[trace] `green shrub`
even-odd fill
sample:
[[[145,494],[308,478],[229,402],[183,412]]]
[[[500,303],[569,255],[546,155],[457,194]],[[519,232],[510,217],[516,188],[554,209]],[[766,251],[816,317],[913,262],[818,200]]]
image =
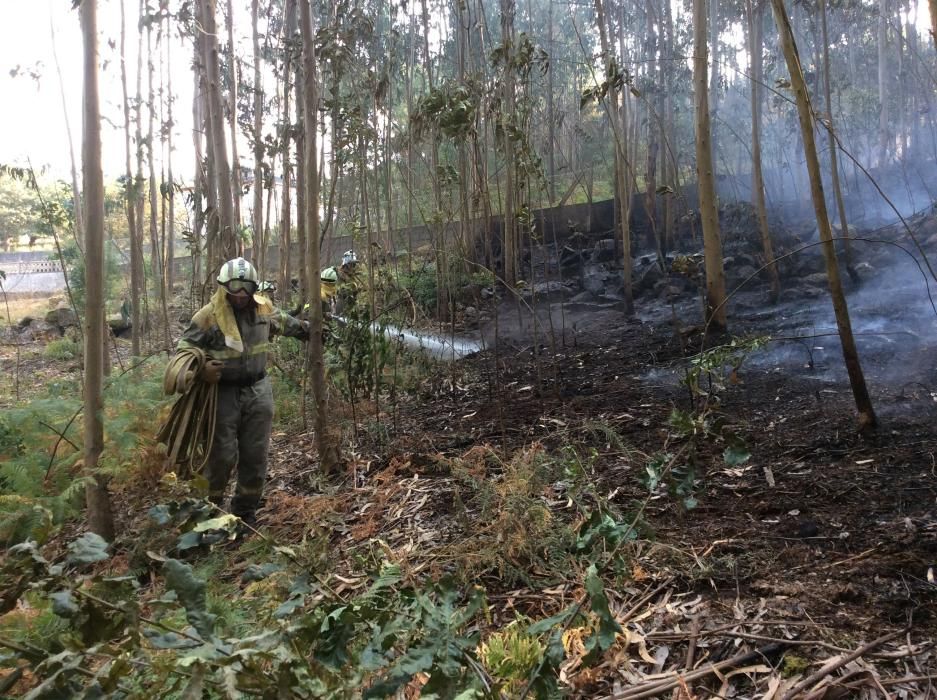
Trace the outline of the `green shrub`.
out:
[[[46,359],[63,361],[76,359],[81,353],[81,349],[78,343],[68,338],[62,338],[51,341],[47,344],[43,351],[43,355]]]

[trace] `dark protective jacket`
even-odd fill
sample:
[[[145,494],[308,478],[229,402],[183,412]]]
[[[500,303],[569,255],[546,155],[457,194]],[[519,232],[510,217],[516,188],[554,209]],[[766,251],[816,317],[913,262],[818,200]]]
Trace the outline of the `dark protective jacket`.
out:
[[[269,304],[261,305],[255,302],[242,310],[232,309],[243,347],[240,351],[226,344],[225,334],[220,327],[212,303],[207,304],[196,313],[177,344],[177,349],[196,348],[204,350],[210,358],[224,361],[221,382],[245,385],[258,380],[264,375],[272,334],[279,334],[300,338],[306,338],[307,330],[301,322]]]

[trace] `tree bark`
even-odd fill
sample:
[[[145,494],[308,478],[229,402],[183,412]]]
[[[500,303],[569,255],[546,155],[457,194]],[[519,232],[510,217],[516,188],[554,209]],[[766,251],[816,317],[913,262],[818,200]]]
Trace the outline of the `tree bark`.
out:
[[[230,168],[225,141],[224,114],[220,83],[220,52],[217,39],[215,0],[199,0],[203,60],[205,68],[207,101],[208,105],[209,141],[213,166],[219,221],[219,243],[213,259],[209,260],[209,272],[217,270],[224,261],[235,257],[238,253],[238,232],[234,212]]]
[[[726,299],[724,268],[720,236],[712,151],[707,72],[708,49],[707,42],[707,19],[706,0],[694,0],[693,6],[694,44],[694,64],[693,68],[696,154],[696,168],[698,183],[700,213],[703,232],[706,282],[706,323],[711,331],[724,332],[727,328]]]
[[[784,4],[784,0],[772,0],[772,7],[786,61],[791,77],[792,87],[796,100],[815,212],[826,265],[826,270],[845,363],[858,413],[860,431],[875,429],[877,422],[861,366],[852,330],[848,307],[840,279],[835,248],[824,195],[821,171],[814,138],[814,116],[796,45]]]
[[[752,196],[758,219],[761,236],[763,253],[770,280],[770,303],[777,303],[780,293],[780,280],[777,265],[774,259],[773,246],[768,223],[765,196],[765,188],[762,163],[761,139],[763,64],[762,49],[763,7],[762,0],[746,0],[746,10],[748,29],[751,82],[752,154]]]
[[[84,469],[92,478],[86,488],[86,503],[89,529],[110,542],[114,536],[114,522],[106,480],[98,471],[99,458],[103,450],[103,383],[105,338],[104,295],[104,189],[101,159],[101,133],[98,88],[98,68],[96,0],[83,0],[80,7],[83,42],[84,115],[84,134],[82,163],[85,211],[86,311],[84,341]]]
[[[310,0],[299,0],[304,82],[304,151],[307,194],[305,212],[307,235],[307,273],[311,279],[317,280],[320,267],[319,219],[319,183],[317,154],[318,100],[315,49],[315,39],[311,16]],[[310,379],[315,411],[314,421],[320,469],[327,474],[335,473],[340,468],[340,457],[337,443],[329,431],[327,416],[328,407],[322,336],[323,316],[320,284],[312,284],[310,291],[310,334],[307,351],[307,373]]]
[[[846,269],[854,281],[858,281],[858,276],[853,267],[851,244],[849,239],[850,235],[847,216],[839,177],[838,160],[838,146],[833,127],[828,31],[827,30],[827,12],[825,0],[818,0],[818,9],[821,20],[822,59],[824,83],[824,91],[830,154],[831,182],[838,211]]]
[[[252,228],[255,250],[254,256],[260,266],[262,276],[265,260],[265,237],[262,232],[264,227],[263,210],[263,164],[264,150],[262,129],[263,125],[263,96],[259,30],[258,26],[259,0],[251,0],[251,16],[253,59],[253,154],[254,158],[252,220]]]
[[[140,312],[142,276],[142,258],[139,247],[139,233],[136,216],[135,197],[136,190],[132,168],[130,125],[130,112],[126,60],[126,33],[125,0],[120,0],[121,27],[120,42],[120,58],[124,121],[125,161],[125,181],[124,185],[125,207],[128,224],[128,232],[130,248],[130,275],[131,279],[130,290],[131,312],[131,349],[133,357],[141,357],[141,316]]]
[[[233,20],[233,11],[232,0],[227,0],[226,26],[229,51],[229,79],[228,102],[229,121],[231,148],[231,187],[233,195],[233,209],[235,223],[239,230],[242,221],[240,209],[242,191],[241,171],[237,145],[239,75],[234,45]],[[243,245],[238,235],[239,253],[243,253]]]
[[[614,165],[613,176],[616,195],[616,214],[622,242],[623,257],[624,310],[626,315],[634,315],[634,306],[632,284],[631,238],[630,225],[632,195],[631,184],[632,180],[628,157],[628,120],[625,112],[627,99],[622,97],[617,89],[613,88],[609,91],[611,106],[608,110],[609,123],[613,136]],[[607,73],[614,60],[610,47],[609,33],[606,23],[606,17],[602,0],[594,0],[596,12],[596,21],[599,32],[604,65]]]

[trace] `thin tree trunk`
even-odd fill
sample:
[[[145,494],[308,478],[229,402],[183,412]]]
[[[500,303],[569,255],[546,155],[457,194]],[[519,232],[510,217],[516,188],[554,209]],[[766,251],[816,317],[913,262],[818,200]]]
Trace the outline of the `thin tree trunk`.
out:
[[[74,235],[80,251],[83,247],[80,237],[84,229],[82,211],[74,147],[63,81],[56,45],[56,38],[54,24],[50,17],[50,33],[53,57],[58,78],[60,95],[62,103],[64,121],[69,151],[71,183],[73,197],[74,225]]]
[[[252,227],[255,244],[255,258],[263,269],[265,258],[265,238],[263,234],[263,164],[264,148],[262,131],[263,123],[263,97],[259,29],[258,26],[259,0],[251,0],[251,9],[254,89],[253,98],[253,151],[254,159],[252,221]]]
[[[613,135],[614,163],[613,179],[615,184],[617,225],[620,231],[623,251],[624,310],[626,315],[634,315],[634,304],[632,286],[631,236],[630,226],[632,191],[630,186],[632,181],[627,151],[629,139],[627,134],[628,126],[626,110],[627,97],[621,102],[622,97],[616,88],[610,91],[611,108],[608,115],[609,125]],[[596,20],[599,31],[603,60],[606,70],[615,62],[611,52],[604,7],[602,0],[595,0]],[[591,203],[591,194],[586,194],[589,198]]]
[[[174,99],[172,88],[172,54],[171,49],[172,41],[170,28],[171,16],[167,11],[166,16],[166,40],[167,110],[167,128],[165,129],[167,141],[167,149],[166,154],[169,218],[168,234],[165,242],[166,264],[166,284],[168,296],[172,294],[174,280],[175,240],[175,187],[172,161],[173,145],[173,103]]]
[[[307,173],[305,155],[305,128],[295,130],[295,140],[297,157],[296,168],[296,199],[297,209],[296,234],[299,251],[298,267],[300,288],[300,298],[304,300],[309,298],[310,282],[318,278],[318,272],[310,274],[307,263],[307,221],[306,212],[308,197],[308,191],[306,185]],[[297,71],[298,76],[295,85],[295,98],[297,117],[297,122],[305,126],[304,81],[301,71]],[[299,67],[304,70],[304,65]]]
[[[147,121],[148,125],[146,143],[148,170],[149,231],[151,248],[150,255],[154,281],[157,290],[159,303],[162,303],[164,297],[163,288],[164,275],[162,265],[162,252],[159,244],[158,221],[159,198],[156,181],[154,152],[156,95],[154,83],[155,66],[153,60],[152,23],[148,23],[146,28],[147,62],[147,90],[148,94],[147,107],[148,116]]]
[[[320,266],[319,217],[319,184],[317,154],[317,106],[318,99],[316,75],[315,40],[311,16],[310,0],[299,0],[304,80],[304,131],[307,201],[305,211],[307,234],[307,273],[311,279],[316,279]],[[323,319],[320,284],[312,284],[310,298],[310,323],[307,359],[307,373],[310,379],[315,409],[314,422],[320,469],[327,474],[335,473],[341,464],[337,443],[329,432],[327,416],[328,405],[324,363],[324,349],[322,341]]]
[[[512,289],[519,279],[520,265],[520,243],[515,208],[517,196],[516,191],[516,162],[513,139],[509,137],[509,129],[503,129],[503,146],[505,162],[505,189],[504,204],[502,208],[503,220],[502,232],[503,246],[504,280]],[[515,75],[513,63],[514,47],[514,28],[515,4],[514,0],[501,0],[501,18],[502,44],[504,52],[503,65],[501,118],[510,126],[514,121],[516,96]]]
[[[204,202],[205,194],[208,189],[204,160],[203,141],[204,137],[203,128],[205,121],[203,114],[203,96],[201,74],[201,52],[196,48],[194,57],[195,62],[192,109],[193,127],[192,132],[194,153],[196,162],[193,185],[193,247],[191,251],[192,259],[192,288],[194,292],[197,280],[201,279],[201,257],[205,227],[205,217]],[[200,46],[200,41],[196,40],[196,47]]]
[[[285,17],[285,49],[286,55],[284,60],[282,130],[281,137],[283,162],[281,215],[280,222],[280,286],[283,290],[283,299],[289,299],[291,294],[291,267],[290,263],[291,251],[291,191],[292,169],[290,154],[290,143],[292,139],[292,126],[290,110],[292,63],[292,41],[295,31],[296,0],[287,0],[284,11]],[[299,212],[298,216],[303,216],[304,212]]]
[[[780,295],[780,280],[777,265],[774,260],[773,246],[768,223],[765,196],[765,187],[763,174],[761,144],[761,112],[763,69],[762,44],[763,28],[763,9],[762,0],[748,0],[745,5],[748,27],[751,82],[752,150],[752,196],[758,219],[761,236],[763,253],[770,280],[770,302],[776,304]]]
[[[103,450],[103,387],[105,331],[104,312],[104,191],[101,148],[100,115],[98,92],[98,68],[96,0],[83,0],[80,7],[83,42],[84,70],[84,108],[83,175],[85,211],[86,311],[84,341],[84,470],[93,477],[86,487],[86,503],[89,529],[109,542],[114,536],[114,521],[106,480],[98,471],[99,458]]]
[[[547,143],[548,169],[548,189],[551,207],[556,204],[556,170],[555,159],[556,137],[555,131],[556,117],[555,106],[554,63],[551,59],[548,70],[547,79]],[[554,25],[554,0],[546,0],[548,4],[548,25],[547,38],[548,50],[551,58],[554,54],[555,48]]]
[[[878,76],[879,122],[879,151],[878,166],[883,167],[887,162],[890,156],[891,148],[889,143],[891,126],[889,122],[891,118],[888,102],[889,98],[888,84],[890,77],[887,62],[887,25],[888,13],[887,0],[879,0],[878,5],[879,16],[877,26]]]
[[[206,79],[206,90],[208,97],[209,136],[215,180],[219,218],[219,244],[215,259],[209,260],[209,269],[218,269],[223,262],[236,256],[239,248],[238,230],[234,212],[231,173],[225,140],[224,114],[220,83],[220,52],[217,39],[215,0],[198,0],[203,31],[201,32]]]
[[[138,231],[137,242],[141,267],[141,289],[143,296],[144,324],[148,325],[150,317],[148,304],[149,294],[147,279],[147,272],[143,250],[145,238],[144,227],[145,207],[146,199],[144,189],[146,181],[144,175],[144,144],[142,111],[144,102],[142,89],[144,49],[144,32],[139,27],[137,47],[138,51],[137,60],[137,68],[135,84],[136,91],[135,108],[135,138],[136,160],[136,175],[134,184],[136,219]],[[140,0],[139,7],[139,17],[144,16],[146,9],[145,0]],[[150,272],[152,273],[153,267],[151,259]]]
[[[814,116],[796,45],[784,4],[784,0],[772,0],[772,7],[797,104],[798,114],[804,143],[813,202],[826,265],[826,270],[845,363],[857,408],[860,431],[872,430],[876,427],[877,421],[866,384],[852,330],[848,307],[841,282],[823,188],[821,171],[814,138]]]
[[[696,145],[696,168],[698,181],[699,205],[703,231],[706,283],[706,308],[705,313],[707,326],[717,333],[726,331],[727,325],[725,279],[720,236],[712,150],[707,75],[707,61],[708,57],[706,0],[694,0],[693,6],[694,46],[694,63],[693,67]]]
[[[845,266],[853,281],[858,281],[858,276],[853,266],[849,229],[839,176],[838,165],[838,147],[834,132],[833,125],[829,52],[829,45],[827,27],[827,13],[825,0],[818,0],[818,8],[821,20],[822,52],[822,60],[824,83],[824,91],[828,131],[830,155],[831,181],[838,212],[843,248]]]
[[[229,79],[228,102],[230,136],[231,146],[231,187],[233,195],[233,206],[234,218],[238,231],[242,222],[240,209],[242,193],[241,171],[237,145],[239,75],[234,45],[232,0],[227,0],[226,28],[227,32],[229,53]],[[243,243],[238,235],[239,254],[243,252]]]
[[[136,191],[131,162],[130,107],[129,102],[126,57],[126,33],[125,0],[120,0],[121,31],[120,38],[120,59],[124,122],[125,158],[125,181],[124,185],[125,207],[128,224],[128,232],[130,247],[130,275],[131,279],[130,290],[131,314],[131,350],[133,357],[141,357],[141,316],[140,312],[142,276],[142,257],[138,246],[140,233],[137,224],[135,199]]]

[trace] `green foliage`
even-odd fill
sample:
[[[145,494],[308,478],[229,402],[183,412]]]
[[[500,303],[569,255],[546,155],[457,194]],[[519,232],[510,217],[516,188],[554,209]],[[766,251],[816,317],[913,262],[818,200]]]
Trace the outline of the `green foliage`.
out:
[[[81,415],[82,401],[77,382],[51,382],[46,388],[46,395],[33,400],[23,406],[7,409],[0,420],[0,544],[13,544],[30,538],[43,544],[57,527],[81,506],[87,476],[80,468],[82,433]],[[162,394],[161,380],[162,368],[153,363],[139,368],[137,377],[130,374],[112,377],[105,389],[105,449],[99,464],[100,470],[120,482],[135,473],[151,444],[153,417],[166,400]]]
[[[395,287],[404,293],[391,296],[385,301],[389,307],[406,306],[400,296],[409,297],[427,316],[436,314],[439,292],[439,278],[435,263],[427,263],[409,272],[401,270],[397,277]],[[450,290],[457,291],[468,285],[476,285],[480,287],[488,287],[493,285],[495,281],[494,275],[489,271],[481,270],[466,273],[461,264],[456,261],[444,273],[444,279]]]
[[[750,338],[733,338],[729,343],[706,350],[692,358],[682,383],[690,390],[693,399],[717,397],[731,383],[738,381],[738,371],[749,354],[763,348],[771,339],[763,335]]]
[[[74,340],[67,337],[63,337],[49,342],[43,350],[43,356],[47,359],[65,361],[76,359],[81,355],[82,350],[79,344]]]
[[[430,127],[434,127],[448,138],[461,141],[474,132],[475,122],[480,105],[482,87],[470,79],[466,84],[448,80],[441,85],[432,89],[418,101],[416,108],[410,120],[417,139],[428,137],[432,132]]]
[[[502,630],[493,634],[479,646],[479,657],[495,679],[507,685],[509,690],[519,691],[541,660],[546,650],[545,645],[537,635],[532,635],[523,625],[524,621],[519,619],[511,623]]]
[[[69,282],[72,298],[79,312],[83,312],[85,307],[85,297],[87,288],[84,257],[74,240],[69,240],[61,245],[62,257]],[[120,267],[119,255],[115,248],[114,242],[109,240],[104,243],[104,299],[113,299],[118,293],[123,282]]]
[[[383,384],[383,373],[393,354],[392,342],[385,332],[386,320],[372,322],[369,308],[363,304],[355,304],[346,310],[342,322],[331,324],[326,357],[330,378],[340,389],[347,399],[353,400],[362,392],[367,398],[380,392]]]

